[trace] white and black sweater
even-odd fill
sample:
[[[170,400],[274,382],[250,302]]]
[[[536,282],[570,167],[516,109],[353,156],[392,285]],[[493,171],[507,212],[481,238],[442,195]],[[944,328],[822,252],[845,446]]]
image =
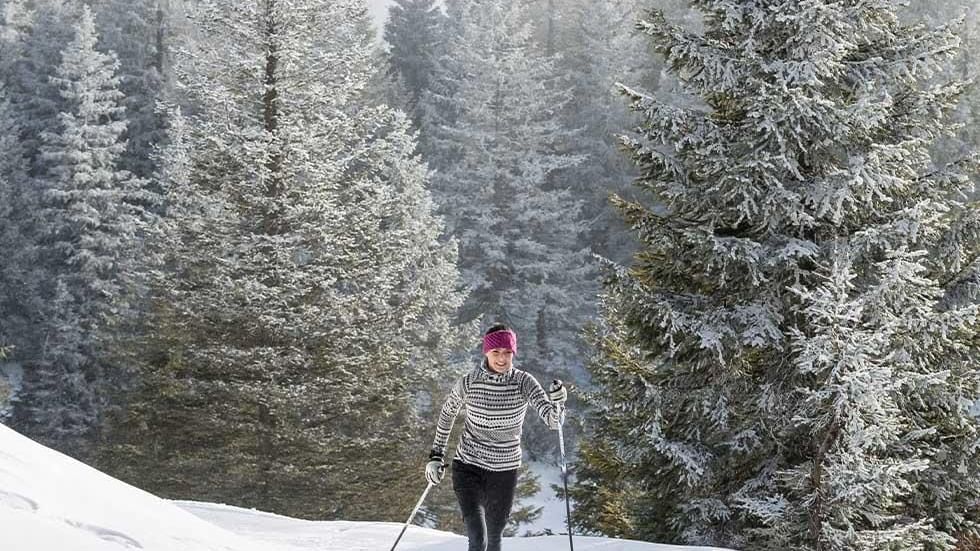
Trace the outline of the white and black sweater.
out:
[[[494,471],[517,469],[521,464],[521,452],[520,441],[524,419],[529,405],[554,430],[560,422],[560,407],[548,400],[546,394],[536,379],[527,372],[513,368],[502,374],[492,372],[483,361],[480,366],[460,378],[457,382],[444,403],[439,418],[432,450],[434,454],[444,456],[452,428],[460,409],[465,405],[465,417],[464,428],[455,458],[465,463]]]

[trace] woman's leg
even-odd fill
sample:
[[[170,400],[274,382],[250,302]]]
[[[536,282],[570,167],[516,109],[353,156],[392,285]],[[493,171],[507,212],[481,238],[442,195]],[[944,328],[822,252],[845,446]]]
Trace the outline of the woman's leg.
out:
[[[454,460],[452,466],[452,478],[454,491],[457,497],[467,533],[469,543],[468,551],[487,551],[487,528],[484,516],[483,502],[485,498],[483,469]]]
[[[496,472],[488,471],[486,489],[486,514],[487,546],[486,551],[500,551],[502,535],[508,521],[512,506],[518,479],[518,470]]]

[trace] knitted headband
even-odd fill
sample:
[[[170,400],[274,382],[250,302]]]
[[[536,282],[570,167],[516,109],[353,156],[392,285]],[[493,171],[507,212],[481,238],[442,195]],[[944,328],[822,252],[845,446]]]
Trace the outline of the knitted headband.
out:
[[[494,349],[501,348],[508,349],[516,355],[517,351],[517,336],[512,330],[500,330],[485,335],[483,341],[483,352],[486,353]]]

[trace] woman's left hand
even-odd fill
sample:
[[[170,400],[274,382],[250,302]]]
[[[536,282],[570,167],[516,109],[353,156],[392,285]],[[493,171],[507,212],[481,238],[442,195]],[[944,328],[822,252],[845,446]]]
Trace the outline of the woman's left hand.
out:
[[[555,379],[548,388],[547,396],[551,402],[562,404],[567,400],[567,391],[560,380]]]

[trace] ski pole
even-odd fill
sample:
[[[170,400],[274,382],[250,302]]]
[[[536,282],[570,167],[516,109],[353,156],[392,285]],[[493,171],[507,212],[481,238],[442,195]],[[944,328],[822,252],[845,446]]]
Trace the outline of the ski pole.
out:
[[[562,477],[564,487],[564,491],[566,510],[566,516],[568,531],[570,551],[574,551],[569,497],[568,488],[568,475],[566,462],[564,441],[563,434],[564,411],[562,409],[563,406],[559,406],[559,422],[558,427],[559,445],[561,461]],[[553,386],[562,384],[559,380],[554,380]]]
[[[409,517],[398,536],[393,545],[390,551],[394,551],[405,532],[421,506],[433,484],[429,482],[426,488]]]

